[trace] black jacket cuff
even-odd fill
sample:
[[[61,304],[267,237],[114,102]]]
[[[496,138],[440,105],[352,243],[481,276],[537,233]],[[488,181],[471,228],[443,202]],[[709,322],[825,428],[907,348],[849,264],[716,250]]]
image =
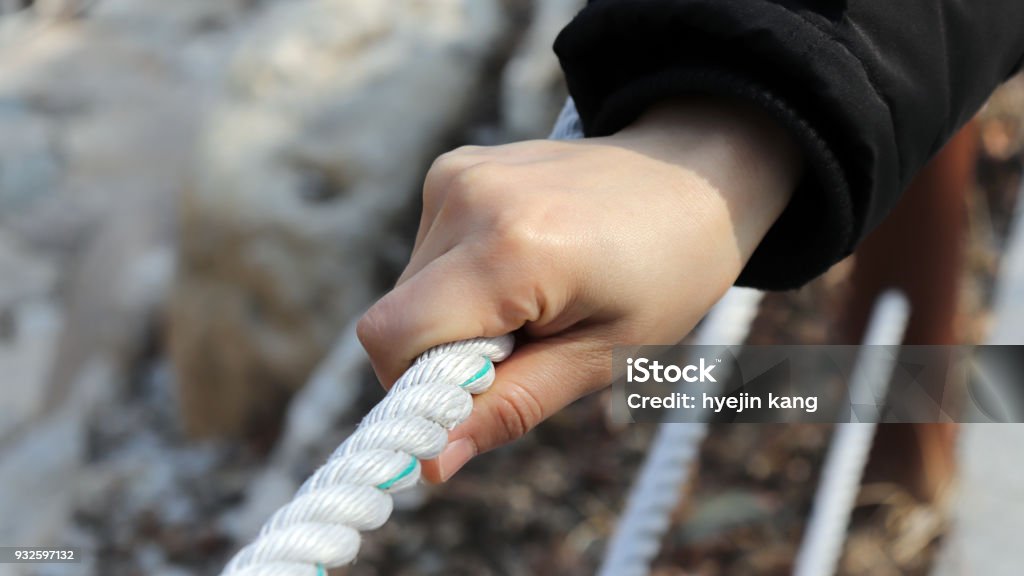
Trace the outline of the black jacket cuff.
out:
[[[760,244],[736,283],[764,289],[796,288],[817,276],[851,252],[863,230],[877,178],[894,179],[899,171],[883,157],[894,150],[880,151],[874,143],[887,138],[884,121],[864,121],[887,113],[868,82],[860,83],[864,72],[858,61],[825,39],[811,24],[775,5],[753,2],[737,3],[720,0],[666,1],[596,2],[587,7],[559,36],[554,44],[587,136],[609,135],[625,127],[654,103],[687,94],[719,95],[744,100],[763,109],[786,127],[802,151],[806,171],[788,206]],[[845,72],[854,76],[841,86],[825,77]],[[814,48],[822,52],[809,58],[806,51]],[[865,100],[851,107],[850,99]]]

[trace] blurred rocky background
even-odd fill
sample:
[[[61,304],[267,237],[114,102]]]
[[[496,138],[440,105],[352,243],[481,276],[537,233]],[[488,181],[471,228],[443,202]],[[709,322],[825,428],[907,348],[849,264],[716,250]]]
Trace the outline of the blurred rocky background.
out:
[[[545,136],[566,94],[550,43],[582,2],[578,0],[0,0],[0,463],[0,546],[67,545],[81,547],[84,563],[38,567],[0,564],[0,575],[178,576],[212,574],[346,434],[381,394],[351,334],[351,323],[400,272],[417,224],[420,182],[433,156],[463,143],[486,144]],[[352,574],[592,574],[652,432],[649,427],[616,428],[600,394],[571,407],[523,441],[479,460],[446,486],[426,488],[400,499],[395,520],[368,538]],[[826,426],[717,428],[704,450],[701,475],[658,562],[658,574],[682,574],[681,564],[705,574],[787,574],[829,433]],[[975,214],[969,305],[980,330],[1021,170],[1020,85],[996,102],[982,126],[982,192]],[[925,574],[944,530],[943,514],[883,486],[857,524],[845,568],[850,574]],[[800,292],[769,298],[753,335],[761,342],[828,342],[828,306],[844,283],[841,268]]]

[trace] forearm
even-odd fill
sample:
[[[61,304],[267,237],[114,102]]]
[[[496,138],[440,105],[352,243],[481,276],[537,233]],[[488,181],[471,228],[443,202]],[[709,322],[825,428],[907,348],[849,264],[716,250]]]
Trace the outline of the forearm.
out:
[[[804,176],[776,225],[768,232],[740,279],[763,289],[797,287],[851,252],[857,242],[887,214],[914,173],[982,103],[990,91],[1024,60],[1024,3],[1015,0],[969,3],[953,0],[851,0],[844,2],[709,0],[605,0],[591,3],[560,35],[555,45],[588,137],[617,133],[649,107],[664,100],[692,94],[741,99],[767,112],[790,132],[804,159]]]
[[[715,211],[707,223],[715,228],[706,232],[735,244],[735,260],[742,268],[786,206],[801,176],[802,162],[800,152],[792,138],[779,123],[760,110],[745,103],[729,99],[685,98],[661,103],[648,111],[629,127],[606,139],[614,144],[646,155],[693,173],[704,185],[697,190],[687,179],[677,192],[690,198],[690,207],[699,204],[702,211]]]

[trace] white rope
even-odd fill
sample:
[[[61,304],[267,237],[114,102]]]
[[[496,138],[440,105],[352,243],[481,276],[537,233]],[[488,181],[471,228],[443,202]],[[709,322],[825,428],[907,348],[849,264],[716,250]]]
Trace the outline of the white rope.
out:
[[[660,548],[662,539],[670,524],[671,515],[678,505],[682,496],[682,489],[708,429],[705,422],[683,423],[665,422],[661,424],[637,479],[632,486],[626,506],[610,542],[599,574],[603,576],[642,576],[648,574],[650,564]],[[733,287],[712,309],[699,327],[693,345],[739,345],[745,340],[762,296],[758,291]]]
[[[443,345],[425,352],[362,421],[356,430],[300,488],[291,502],[278,510],[264,525],[255,541],[238,552],[222,572],[222,576],[325,576],[327,568],[350,564],[355,558],[360,545],[360,532],[379,528],[392,512],[391,493],[414,485],[420,478],[420,460],[436,458],[447,445],[448,431],[467,419],[472,409],[472,396],[488,389],[494,380],[494,364],[509,356],[513,346],[513,337],[504,336],[496,338],[480,338]]]
[[[875,422],[859,422],[855,417],[854,422],[838,424],[822,472],[812,511],[795,564],[794,576],[830,576],[835,573],[843,546],[845,535],[876,428]],[[896,359],[891,350],[879,346],[901,344],[909,314],[909,305],[902,293],[886,292],[879,299],[872,316],[861,353],[850,379],[850,399],[862,405],[872,405],[884,398],[895,364]]]

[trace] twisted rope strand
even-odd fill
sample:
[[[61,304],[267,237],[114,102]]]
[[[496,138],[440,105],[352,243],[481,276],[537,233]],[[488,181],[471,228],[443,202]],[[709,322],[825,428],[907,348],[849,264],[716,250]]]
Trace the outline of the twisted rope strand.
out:
[[[830,576],[836,573],[852,513],[877,426],[876,419],[869,422],[860,422],[855,415],[851,422],[842,423],[837,426],[823,466],[810,517],[795,561],[793,575],[798,576]],[[901,344],[910,314],[909,302],[902,292],[888,291],[880,296],[875,305],[858,359],[850,379],[851,403],[859,397],[872,404],[878,399],[884,398],[896,365],[895,351],[890,348]]]
[[[360,532],[378,528],[387,520],[393,509],[391,493],[408,488],[417,483],[420,477],[420,460],[436,458],[447,445],[448,431],[466,420],[472,411],[472,395],[486,391],[494,381],[494,363],[503,360],[512,352],[513,338],[507,335],[495,338],[480,338],[442,345],[425,351],[360,423],[356,430],[298,490],[293,500],[275,512],[262,528],[255,541],[241,549],[226,566],[220,576],[325,576],[326,569],[351,563],[357,555],[361,541]]]
[[[707,433],[708,425],[703,422],[673,422],[668,418],[661,423],[638,475],[630,490],[626,505],[608,545],[599,573],[600,576],[642,576],[649,573],[651,563],[661,547],[663,538],[671,523],[671,515],[683,498],[682,487],[689,477],[693,464],[699,457],[700,447]],[[742,344],[746,338],[763,293],[750,289],[732,288],[712,309],[696,330],[693,345],[705,346],[720,345],[724,347]],[[719,385],[709,383],[708,392],[713,394]]]

